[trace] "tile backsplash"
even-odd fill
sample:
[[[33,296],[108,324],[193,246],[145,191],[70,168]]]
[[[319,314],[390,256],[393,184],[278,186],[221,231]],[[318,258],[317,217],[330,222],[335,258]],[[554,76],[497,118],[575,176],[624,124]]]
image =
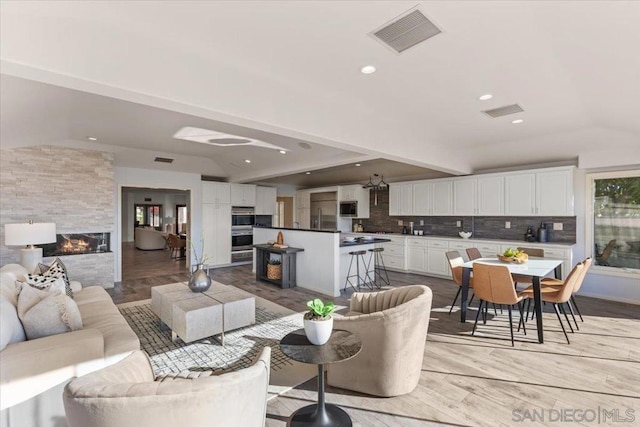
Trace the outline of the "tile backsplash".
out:
[[[377,205],[374,204],[373,192],[371,192],[370,219],[354,220],[354,223],[361,222],[365,231],[370,232],[383,231],[397,233],[401,233],[405,225],[409,229],[409,222],[414,222],[414,230],[423,230],[425,235],[432,235],[458,237],[458,231],[473,231],[473,238],[485,238],[523,241],[528,226],[532,226],[535,234],[541,222],[546,223],[550,242],[567,243],[576,243],[576,217],[542,217],[538,216],[528,217],[520,217],[496,216],[489,217],[477,216],[473,217],[469,216],[389,216],[389,191],[379,191],[377,199]],[[563,230],[553,230],[553,223],[562,223]],[[510,222],[510,229],[505,228],[505,222]],[[457,226],[457,221],[461,221],[461,227]],[[403,225],[398,225],[398,221],[402,221]],[[421,220],[425,225],[419,225]]]

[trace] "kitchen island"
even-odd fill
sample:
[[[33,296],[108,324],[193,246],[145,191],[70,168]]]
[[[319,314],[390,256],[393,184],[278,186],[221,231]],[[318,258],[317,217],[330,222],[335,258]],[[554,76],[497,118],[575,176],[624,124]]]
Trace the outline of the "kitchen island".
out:
[[[334,297],[340,296],[340,292],[344,287],[351,256],[347,253],[356,250],[368,250],[374,248],[376,243],[388,242],[388,239],[372,238],[365,240],[361,239],[351,242],[343,242],[341,231],[312,230],[270,227],[254,227],[253,232],[254,244],[261,244],[276,240],[278,232],[282,232],[285,245],[305,249],[297,254],[297,286]],[[369,263],[371,253],[368,252],[365,258],[366,263]],[[361,272],[362,279],[366,277],[365,272]],[[254,255],[254,273],[256,267]]]

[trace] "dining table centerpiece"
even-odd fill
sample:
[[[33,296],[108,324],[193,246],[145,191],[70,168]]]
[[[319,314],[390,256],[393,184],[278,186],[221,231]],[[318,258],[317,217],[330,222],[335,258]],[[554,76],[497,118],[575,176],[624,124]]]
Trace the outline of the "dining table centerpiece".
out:
[[[497,254],[498,259],[504,262],[512,263],[517,264],[525,264],[528,260],[528,255],[524,252],[520,250],[514,250],[509,248],[502,253],[504,254]]]
[[[314,345],[322,345],[326,343],[331,336],[333,325],[333,319],[332,315],[337,309],[333,302],[324,303],[319,299],[315,299],[306,303],[309,309],[304,316],[304,328],[307,339]]]

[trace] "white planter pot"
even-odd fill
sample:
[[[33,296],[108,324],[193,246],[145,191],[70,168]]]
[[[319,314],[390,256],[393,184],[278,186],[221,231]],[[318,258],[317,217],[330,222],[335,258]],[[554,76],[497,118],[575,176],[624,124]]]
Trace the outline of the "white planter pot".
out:
[[[322,345],[326,343],[330,338],[333,326],[333,316],[327,320],[312,320],[304,319],[304,327],[305,333],[308,339],[312,344],[317,345]]]

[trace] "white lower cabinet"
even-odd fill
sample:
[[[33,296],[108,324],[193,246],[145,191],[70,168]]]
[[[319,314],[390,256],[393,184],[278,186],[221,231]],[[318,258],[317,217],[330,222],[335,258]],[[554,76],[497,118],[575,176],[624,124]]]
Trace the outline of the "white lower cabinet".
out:
[[[476,243],[475,246],[480,252],[483,257],[493,257],[495,258],[498,253],[502,253],[500,244],[486,243]]]
[[[563,261],[562,268],[562,277],[566,278],[572,267],[572,247],[556,245],[552,246],[545,244],[520,242],[516,241],[506,242],[467,240],[452,238],[437,238],[406,236],[386,236],[374,235],[375,237],[390,238],[391,242],[375,245],[384,247],[383,257],[386,267],[391,270],[404,271],[447,278],[451,278],[451,273],[446,255],[448,251],[458,251],[467,262],[466,248],[475,247],[479,249],[483,257],[490,257],[495,258],[496,254],[502,253],[508,248],[528,247],[544,249],[546,258],[559,259]],[[365,233],[358,233],[352,235],[372,235]]]
[[[432,240],[422,237],[423,238],[408,238],[407,245],[408,254],[407,265],[408,270],[440,276],[449,276],[449,271],[448,262],[446,258],[446,253],[448,250],[448,244],[446,240]]]
[[[448,261],[446,257],[447,248],[435,248],[429,247],[427,250],[427,272],[434,275],[446,276],[450,276],[450,271]]]
[[[426,258],[427,249],[426,247],[418,246],[408,246],[408,253],[407,264],[408,270],[417,272],[421,272],[426,273],[427,271],[427,256]]]

